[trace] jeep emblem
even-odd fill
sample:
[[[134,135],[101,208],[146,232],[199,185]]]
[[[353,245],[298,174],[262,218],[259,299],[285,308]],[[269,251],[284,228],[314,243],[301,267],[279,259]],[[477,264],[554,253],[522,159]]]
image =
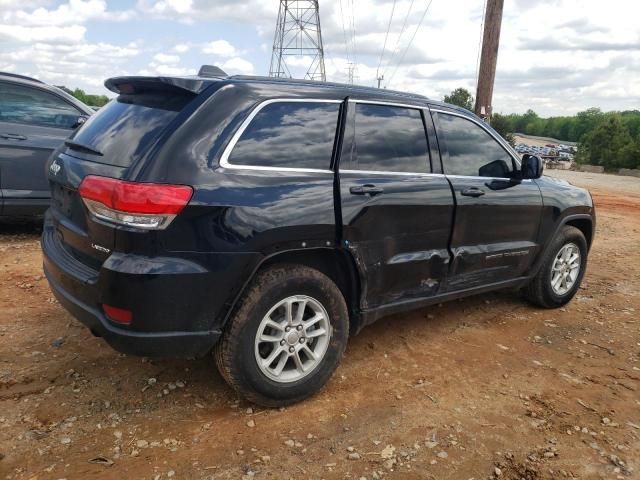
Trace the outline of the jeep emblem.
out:
[[[57,175],[58,173],[61,169],[61,165],[57,163],[57,160],[54,160],[54,161],[50,166],[49,170],[54,174],[52,175]]]

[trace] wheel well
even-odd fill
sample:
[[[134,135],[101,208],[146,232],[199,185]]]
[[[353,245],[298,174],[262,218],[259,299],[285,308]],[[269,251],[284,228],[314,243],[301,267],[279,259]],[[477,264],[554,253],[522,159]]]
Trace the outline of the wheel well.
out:
[[[592,242],[593,236],[593,229],[591,220],[585,218],[581,218],[583,219],[579,219],[569,220],[566,225],[572,226],[580,230],[583,234],[587,240],[587,244],[590,248]]]
[[[303,265],[317,270],[328,276],[339,288],[346,302],[350,319],[350,332],[354,333],[359,330],[360,322],[359,307],[360,285],[358,271],[353,259],[349,253],[338,249],[322,248],[279,253],[269,258],[260,266],[259,270],[275,265],[288,263]]]

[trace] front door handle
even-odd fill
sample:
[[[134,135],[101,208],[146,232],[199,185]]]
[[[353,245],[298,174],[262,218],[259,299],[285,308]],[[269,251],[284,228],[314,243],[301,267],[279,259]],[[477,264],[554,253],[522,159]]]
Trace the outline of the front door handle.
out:
[[[461,195],[465,196],[474,197],[479,197],[485,194],[483,190],[476,187],[471,187],[461,191]]]
[[[0,133],[0,138],[16,140],[26,140],[27,138],[26,136],[18,134],[10,133]]]
[[[356,195],[366,195],[368,194],[372,196],[384,193],[384,188],[370,184],[366,184],[361,186],[354,186],[350,187],[350,193]]]

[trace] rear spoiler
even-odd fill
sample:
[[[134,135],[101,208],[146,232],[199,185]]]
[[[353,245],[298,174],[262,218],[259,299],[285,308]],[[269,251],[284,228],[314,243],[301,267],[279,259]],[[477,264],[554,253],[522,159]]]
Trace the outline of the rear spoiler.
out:
[[[138,76],[111,77],[104,82],[105,87],[111,91],[118,94],[124,94],[139,93],[147,91],[170,90],[181,90],[197,94],[201,93],[207,87],[220,80],[220,78],[177,77],[160,77]]]

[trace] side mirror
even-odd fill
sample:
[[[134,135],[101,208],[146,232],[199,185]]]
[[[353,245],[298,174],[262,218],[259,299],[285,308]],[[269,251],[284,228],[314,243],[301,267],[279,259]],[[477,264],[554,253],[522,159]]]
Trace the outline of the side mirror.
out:
[[[527,154],[525,154],[522,159],[521,171],[521,175],[522,179],[537,179],[541,177],[543,173],[544,166],[542,160],[538,156]]]
[[[86,115],[82,115],[77,118],[75,123],[73,126],[74,129],[77,129],[87,121],[89,117]]]

